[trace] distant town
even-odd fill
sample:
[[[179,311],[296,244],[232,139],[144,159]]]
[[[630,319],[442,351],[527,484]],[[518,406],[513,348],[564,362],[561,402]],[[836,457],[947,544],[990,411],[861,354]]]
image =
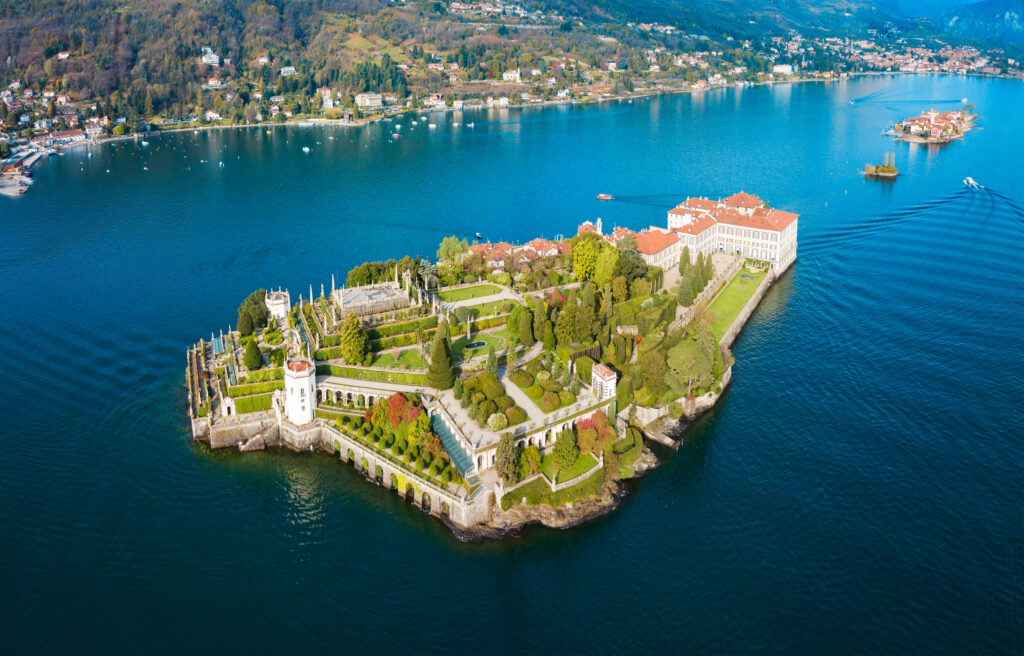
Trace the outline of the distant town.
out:
[[[397,46],[382,37],[363,33],[380,28],[368,19],[349,22],[350,38],[341,46],[355,66],[323,75],[311,62],[271,51],[246,53],[241,60],[211,44],[202,46],[179,65],[193,81],[178,93],[142,82],[134,94],[94,95],[81,85],[76,71],[89,64],[92,54],[84,48],[46,49],[30,75],[9,81],[0,93],[0,191],[12,196],[25,191],[31,183],[30,165],[56,148],[165,130],[228,126],[319,122],[352,125],[408,112],[497,108],[546,103],[579,103],[683,91],[700,92],[724,87],[803,80],[836,80],[856,73],[887,72],[1021,77],[1020,62],[998,50],[985,51],[969,46],[955,46],[901,36],[897,31],[868,31],[865,38],[808,37],[796,34],[748,39],[687,33],[669,24],[626,22],[611,37],[605,28],[576,17],[530,10],[518,4],[450,2],[436,21],[457,21],[465,37],[446,48],[407,42]],[[518,50],[533,32],[546,38],[530,51]],[[556,36],[570,33],[576,46],[570,48]]]
[[[274,446],[332,452],[370,478],[445,521],[463,538],[498,537],[532,522],[566,528],[615,509],[624,491],[619,481],[639,476],[659,464],[646,442],[679,447],[674,428],[680,419],[696,417],[716,404],[731,380],[733,359],[729,347],[769,287],[796,260],[798,214],[772,208],[753,194],[742,192],[717,200],[694,197],[666,210],[664,223],[636,232],[619,226],[606,233],[600,220],[583,222],[572,239],[534,239],[525,244],[474,243],[448,236],[440,243],[436,264],[410,258],[362,264],[349,272],[343,285],[332,279],[295,297],[293,290],[257,290],[239,306],[238,321],[187,350],[188,413],[194,438],[215,448],[235,447],[244,452]]]

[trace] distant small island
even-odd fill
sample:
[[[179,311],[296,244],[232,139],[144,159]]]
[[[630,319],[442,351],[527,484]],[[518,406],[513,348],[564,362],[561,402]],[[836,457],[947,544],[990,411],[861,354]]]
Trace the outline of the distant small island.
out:
[[[915,143],[943,144],[962,137],[967,132],[975,127],[976,115],[963,110],[942,112],[931,110],[918,116],[905,119],[896,124],[893,133],[897,140]]]
[[[442,240],[434,264],[416,257],[365,263],[349,271],[344,285],[312,287],[294,303],[288,290],[255,290],[238,309],[238,323],[187,350],[188,414],[194,439],[246,451],[276,446],[333,453],[371,479],[439,518],[463,539],[500,537],[534,522],[565,529],[615,509],[625,492],[621,480],[637,477],[659,464],[646,440],[677,448],[676,423],[711,409],[733,377],[730,345],[771,285],[796,259],[798,214],[773,209],[754,195],[741,192],[722,199],[691,198],[667,211],[667,224],[636,232],[619,226],[606,234],[600,220],[583,222],[572,239],[471,244],[453,235]]]
[[[895,153],[886,152],[884,156],[884,163],[880,165],[865,164],[864,174],[866,177],[886,179],[895,179],[898,175],[898,170],[895,165]]]

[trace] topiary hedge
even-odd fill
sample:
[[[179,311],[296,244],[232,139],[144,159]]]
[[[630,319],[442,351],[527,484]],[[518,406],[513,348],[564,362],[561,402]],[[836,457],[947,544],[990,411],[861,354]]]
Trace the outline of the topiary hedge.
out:
[[[513,383],[522,389],[528,389],[534,382],[534,377],[528,372],[522,369],[519,369],[511,377]]]
[[[544,389],[540,385],[534,384],[525,391],[528,397],[536,401],[540,399],[544,394]]]

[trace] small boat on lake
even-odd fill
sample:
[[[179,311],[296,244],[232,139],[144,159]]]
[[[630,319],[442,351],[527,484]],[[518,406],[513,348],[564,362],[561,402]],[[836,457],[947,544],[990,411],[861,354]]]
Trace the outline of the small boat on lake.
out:
[[[976,189],[984,187],[979,184],[971,177],[966,177],[963,181],[964,185],[970,188]]]
[[[608,201],[613,199],[613,196],[609,194],[603,193],[596,195],[597,199],[601,201]]]

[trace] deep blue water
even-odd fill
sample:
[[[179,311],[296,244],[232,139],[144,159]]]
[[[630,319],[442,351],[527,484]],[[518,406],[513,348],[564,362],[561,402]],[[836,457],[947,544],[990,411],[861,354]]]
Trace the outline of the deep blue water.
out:
[[[129,142],[74,151],[40,165],[32,191],[20,199],[0,199],[0,287],[3,291],[0,489],[0,649],[5,653],[445,652],[694,653],[1021,653],[1024,649],[1024,354],[1022,115],[1024,86],[1019,82],[941,77],[878,77],[828,85],[784,85],[589,107],[533,109],[439,117],[437,131],[405,122],[401,140],[389,142],[390,127],[225,131],[155,137],[148,149]],[[637,227],[665,221],[665,209],[689,195],[718,196],[742,189],[801,215],[799,261],[770,292],[735,345],[735,381],[718,408],[691,427],[684,448],[638,485],[616,513],[570,532],[532,529],[520,540],[462,545],[439,524],[326,455],[209,452],[189,440],[183,387],[184,347],[233,321],[238,302],[255,287],[284,285],[297,294],[367,259],[434,252],[442,236],[456,232],[512,241],[571,232],[585,218]],[[953,108],[965,97],[978,106],[981,128],[945,148],[895,144],[878,134],[889,122],[930,107]],[[893,184],[863,181],[857,171],[894,149],[903,175]],[[969,174],[987,188],[970,192],[960,182]],[[622,200],[599,204],[598,191]]]

